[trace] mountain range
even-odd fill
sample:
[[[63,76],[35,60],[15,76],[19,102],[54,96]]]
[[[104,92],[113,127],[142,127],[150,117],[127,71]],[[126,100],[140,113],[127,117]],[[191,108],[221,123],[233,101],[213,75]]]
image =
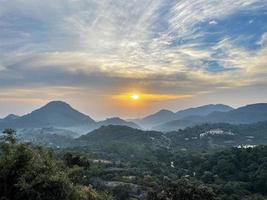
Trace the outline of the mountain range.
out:
[[[176,111],[178,112],[173,112],[169,110],[164,109],[151,115],[145,117],[141,119],[134,120],[137,124],[145,128],[151,129],[157,125],[168,122],[173,120],[177,120],[190,116],[196,116],[194,115],[200,116],[204,116],[213,112],[227,112],[233,110],[233,108],[229,106],[221,104],[208,104],[210,105],[199,106],[201,107],[189,108],[184,110]]]
[[[265,103],[257,103],[259,104],[254,104],[248,105],[235,109],[233,109],[227,112],[223,112],[215,111],[203,116],[197,115],[193,115],[176,120],[171,120],[165,123],[160,124],[154,127],[153,128],[153,129],[163,131],[169,131],[181,129],[188,127],[205,123],[218,123],[220,122],[234,124],[248,124],[267,120],[267,104]]]
[[[131,121],[127,121],[117,117],[111,118],[101,121],[96,121],[90,117],[76,110],[66,103],[61,101],[53,101],[40,108],[28,114],[21,116],[11,114],[0,120],[0,130],[7,128],[12,128],[26,132],[29,130],[39,129],[39,131],[43,128],[53,128],[57,130],[57,132],[67,130],[76,133],[74,137],[85,134],[102,126],[114,125],[125,126],[137,129],[164,131],[164,132],[176,130],[205,123],[216,123],[220,122],[234,124],[247,124],[262,121],[267,121],[267,104],[265,103],[252,104],[235,109],[229,106],[221,104],[212,104],[173,112],[169,110],[163,110],[148,116],[141,119],[136,119]]]
[[[139,126],[132,122],[128,122],[117,117],[115,118],[110,118],[103,121],[98,122],[94,120],[90,117],[76,110],[66,103],[61,101],[53,101],[40,108],[28,114],[22,116],[18,116],[11,114],[4,118],[0,120],[0,130],[6,128],[12,128],[27,132],[29,129],[44,128],[55,128],[64,130],[68,130],[82,134],[87,133],[90,131],[98,128],[105,125],[115,125],[128,126],[134,128],[139,128]]]

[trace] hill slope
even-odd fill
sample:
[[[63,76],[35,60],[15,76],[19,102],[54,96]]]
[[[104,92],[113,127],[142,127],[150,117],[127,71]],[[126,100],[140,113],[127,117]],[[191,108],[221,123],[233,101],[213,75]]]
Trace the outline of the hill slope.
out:
[[[133,121],[142,126],[146,128],[151,128],[160,124],[175,120],[177,120],[190,116],[204,116],[211,113],[216,111],[221,112],[227,112],[233,110],[233,108],[226,105],[220,104],[208,104],[210,105],[206,105],[202,106],[178,111],[174,113],[174,112],[167,110],[162,110],[158,112],[148,116],[142,119]]]
[[[267,121],[250,124],[244,124],[236,125],[224,123],[206,124],[199,125],[192,127],[187,128],[183,130],[175,131],[166,133],[166,137],[170,138],[172,142],[171,149],[182,149],[184,148],[189,150],[198,149],[222,148],[243,145],[267,145]]]
[[[97,124],[99,127],[104,126],[112,125],[127,126],[133,128],[138,128],[136,129],[141,128],[138,125],[133,122],[129,122],[117,117],[113,117],[115,118],[109,118],[103,121],[101,121],[97,122]]]
[[[115,155],[113,154],[119,155],[123,157],[128,157],[131,155],[142,157],[146,153],[153,151],[160,148],[168,148],[170,142],[168,138],[165,137],[163,133],[154,131],[143,131],[138,129],[134,129],[126,126],[118,126],[111,125],[107,126],[104,126],[89,133],[80,137],[80,138],[76,139],[76,146],[85,148],[91,151],[93,150],[102,152],[104,154],[111,155]]]
[[[205,116],[191,116],[187,117],[177,120],[170,121],[154,127],[155,130],[165,131],[178,130],[178,129],[193,126],[198,124],[207,123],[218,123],[220,122],[234,124],[246,124],[258,122],[267,120],[267,104],[265,103],[260,103],[258,104],[253,104],[238,108],[237,109],[226,112],[213,112]]]
[[[20,117],[14,118],[9,118],[5,119],[0,122],[0,128],[12,127],[13,128],[30,128],[51,127],[70,127],[84,125],[89,125],[95,123],[93,119],[88,116],[81,113],[74,109],[68,104],[64,102],[58,101],[53,101],[42,107],[26,115]]]

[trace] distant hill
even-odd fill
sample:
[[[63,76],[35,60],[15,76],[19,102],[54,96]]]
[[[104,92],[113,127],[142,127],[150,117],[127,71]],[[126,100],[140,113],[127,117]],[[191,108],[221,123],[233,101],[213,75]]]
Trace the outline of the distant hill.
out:
[[[161,132],[153,131],[144,131],[137,129],[132,128],[125,126],[110,125],[106,126],[103,126],[89,133],[78,138],[77,140],[89,142],[87,143],[95,143],[99,144],[109,142],[124,142],[128,143],[139,142],[143,143],[146,142],[151,142],[153,137],[158,139],[159,137],[160,139],[163,134]]]
[[[155,125],[161,123],[176,119],[175,118],[175,113],[171,111],[167,110],[160,110],[160,111],[146,117],[142,119],[137,119],[132,121],[134,122],[141,126],[145,128],[150,128]]]
[[[19,116],[12,114],[10,114],[8,115],[2,119],[0,119],[0,123],[6,121],[15,119],[19,118]]]
[[[205,123],[221,123],[219,122],[234,124],[247,124],[267,120],[267,103],[252,104],[235,109],[225,105],[219,104],[213,104],[182,110],[174,113],[173,111],[163,110],[139,120],[135,120],[136,123],[123,120],[123,119],[116,117],[97,122],[90,117],[76,110],[66,103],[61,101],[52,101],[44,106],[28,114],[21,116],[17,116],[12,114],[0,120],[0,131],[6,128],[13,128],[18,130],[23,129],[46,128],[50,127],[58,129],[62,129],[62,134],[66,130],[71,131],[80,135],[85,134],[102,126],[114,125],[125,126],[138,129],[140,128],[156,130],[165,132],[175,130]]]
[[[211,113],[216,111],[221,112],[227,112],[233,110],[233,108],[226,105],[220,104],[209,104],[211,105],[206,105],[202,106],[178,111],[174,113],[174,112],[167,110],[162,110],[158,112],[139,120],[135,120],[136,123],[145,128],[151,128],[156,126],[160,124],[175,120],[177,120],[190,116],[204,116]]]
[[[99,127],[104,126],[112,125],[127,126],[133,128],[140,129],[140,127],[136,124],[133,122],[129,122],[117,117],[113,117],[115,118],[109,118],[105,120],[101,121],[100,121],[97,123]]]
[[[93,150],[97,150],[109,154],[119,154],[125,156],[130,156],[132,153],[136,156],[142,156],[146,152],[158,149],[159,148],[167,148],[169,144],[169,140],[165,137],[163,133],[155,131],[144,131],[137,129],[132,128],[125,126],[118,126],[111,125],[107,126],[103,126],[87,134],[82,136],[76,140],[76,146],[83,147]]]
[[[204,116],[214,112],[227,112],[233,110],[233,108],[229,106],[221,104],[211,104],[202,106],[199,107],[191,108],[179,111],[175,113],[176,119],[179,119],[190,116]]]
[[[19,118],[20,116],[12,114],[10,114],[3,119],[1,120],[13,120]]]
[[[260,103],[258,104],[253,104],[244,106],[226,113],[219,113],[221,112],[215,113],[211,113],[211,114],[207,116],[207,120],[213,122],[218,122],[237,123],[252,123],[256,122],[263,121],[267,120],[267,103]]]
[[[213,112],[205,116],[191,116],[182,118],[182,119],[170,121],[157,126],[153,127],[155,130],[166,131],[177,130],[181,128],[189,127],[195,125],[205,123],[216,123],[220,122],[234,124],[245,124],[258,122],[267,120],[267,104],[265,103],[260,103],[258,104],[253,104],[249,105],[225,112]]]
[[[204,120],[205,116],[190,116],[180,119],[166,122],[156,126],[152,127],[152,130],[162,131],[164,132],[173,131],[186,128],[187,127],[191,127],[199,124],[208,123],[206,122],[208,121]]]
[[[250,124],[232,124],[224,123],[204,124],[186,128],[182,130],[169,132],[166,133],[166,137],[170,138],[172,142],[171,149],[175,150],[182,149],[192,150],[197,149],[206,149],[221,148],[237,146],[267,145],[267,121]]]
[[[64,102],[60,101],[53,101],[42,107],[26,115],[19,117],[8,117],[4,119],[0,122],[0,128],[12,127],[17,129],[20,128],[32,128],[53,127],[65,127],[83,126],[93,124],[96,122],[93,119],[86,115],[81,113],[73,108],[68,104]]]
[[[61,130],[62,133],[66,133],[69,131],[80,134],[84,134],[96,129],[102,126],[112,125],[116,125],[127,126],[134,128],[141,128],[133,122],[129,122],[119,118],[110,118],[103,121],[97,122],[88,116],[76,110],[66,103],[61,101],[52,101],[44,106],[28,114],[24,115],[20,117],[12,114],[0,120],[0,130],[6,128],[12,128],[20,130],[23,129],[24,133],[31,132],[35,130],[40,133],[37,129],[41,129],[48,130],[45,128],[55,128]],[[45,131],[42,132],[45,134]]]

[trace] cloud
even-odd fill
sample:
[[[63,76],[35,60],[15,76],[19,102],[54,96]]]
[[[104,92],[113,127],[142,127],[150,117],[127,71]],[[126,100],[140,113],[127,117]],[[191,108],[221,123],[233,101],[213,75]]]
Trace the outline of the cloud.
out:
[[[267,46],[267,32],[265,32],[261,37],[259,41],[258,40],[257,44],[265,47]]]
[[[19,89],[39,88],[49,88],[52,95],[52,88],[81,88],[77,93],[81,96],[83,91],[91,91],[95,94],[103,92],[111,96],[124,93],[132,89],[142,89],[146,94],[169,95],[196,95],[233,87],[241,87],[266,82],[266,37],[267,27],[260,25],[267,21],[264,12],[267,8],[267,3],[263,0],[220,0],[211,1],[201,0],[193,1],[183,0],[179,1],[169,0],[136,0],[132,1],[118,0],[105,0],[101,1],[91,0],[29,0],[25,1],[17,0],[1,0],[0,15],[0,91],[11,89],[15,91]],[[242,24],[234,29],[224,30],[229,24],[233,25],[235,16],[247,16],[245,24],[249,24],[247,18],[254,21],[252,28],[256,31],[241,30]],[[247,45],[247,38],[251,39],[251,44]],[[257,13],[258,18],[253,15]]]
[[[214,20],[210,21],[209,22],[210,25],[214,25],[218,24],[218,22]]]
[[[176,30],[176,33],[180,35],[177,36],[188,38],[188,36],[192,37],[198,31],[196,28],[198,24],[205,21],[209,21],[218,19],[222,19],[235,13],[241,10],[248,10],[252,11],[266,6],[266,2],[265,4],[264,1],[252,0],[238,0],[234,2],[230,0],[217,1],[210,1],[208,2],[204,0],[200,0],[192,2],[192,1],[183,0],[176,3],[176,4],[172,9],[172,14],[169,20],[172,30]]]

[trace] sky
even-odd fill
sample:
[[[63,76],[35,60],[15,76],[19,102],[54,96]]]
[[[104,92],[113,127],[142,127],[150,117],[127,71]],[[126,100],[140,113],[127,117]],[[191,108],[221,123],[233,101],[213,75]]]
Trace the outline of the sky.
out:
[[[64,100],[74,107],[96,119],[101,119],[113,116],[119,116],[125,118],[133,118],[142,116],[163,109],[179,110],[183,108],[213,103],[221,103],[236,107],[252,103],[267,102],[267,0],[130,0],[6,0],[0,0],[0,117],[13,113],[21,115],[29,112],[43,105],[52,100]],[[131,98],[132,95],[139,95],[138,99]]]

